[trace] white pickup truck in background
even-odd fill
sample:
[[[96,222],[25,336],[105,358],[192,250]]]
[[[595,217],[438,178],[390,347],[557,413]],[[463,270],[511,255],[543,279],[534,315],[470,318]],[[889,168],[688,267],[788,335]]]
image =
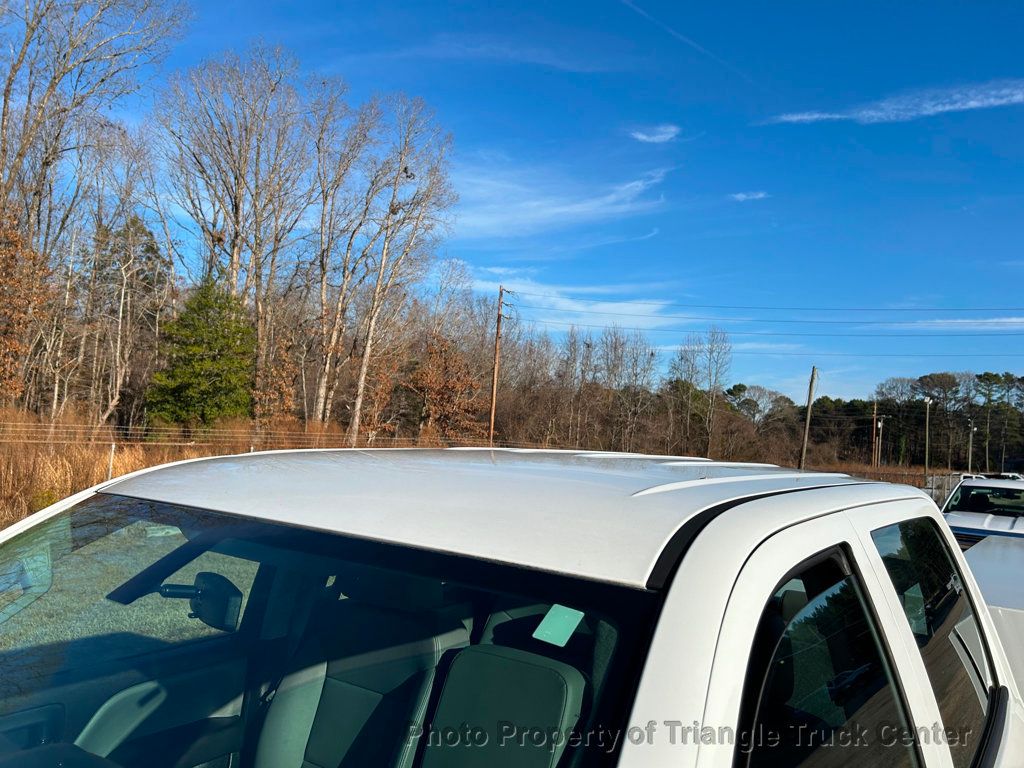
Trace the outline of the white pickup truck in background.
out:
[[[965,478],[954,490],[942,507],[942,512],[966,557],[977,580],[998,630],[1015,676],[1019,682],[1024,682],[1024,480],[975,476]]]
[[[942,512],[964,550],[987,536],[1024,537],[1024,481],[1009,479],[996,479],[980,477],[970,477],[962,480],[954,489],[942,507]]]

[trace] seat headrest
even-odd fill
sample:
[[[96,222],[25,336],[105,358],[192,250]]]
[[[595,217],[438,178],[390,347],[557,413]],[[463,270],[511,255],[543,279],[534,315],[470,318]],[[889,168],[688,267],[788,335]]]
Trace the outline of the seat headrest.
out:
[[[787,624],[794,619],[797,615],[808,603],[808,599],[805,591],[798,589],[791,589],[783,592],[781,596],[781,614],[783,619]]]
[[[437,734],[464,728],[481,729],[488,735],[485,743],[473,742],[453,744],[443,739],[432,739],[425,750],[423,768],[477,768],[482,765],[524,768],[550,768],[558,763],[569,737],[579,720],[586,684],[583,676],[577,669],[551,658],[513,648],[489,645],[474,645],[457,652],[445,679],[431,725],[431,732]],[[527,737],[538,730],[560,734],[560,738],[540,744]]]
[[[439,609],[447,604],[445,585],[442,581],[397,572],[376,567],[346,563],[339,567],[336,577],[338,587],[341,593],[350,599],[392,609],[412,612]]]
[[[973,491],[968,498],[966,506],[968,511],[977,512],[985,512],[991,509],[992,505],[988,495],[985,492]]]

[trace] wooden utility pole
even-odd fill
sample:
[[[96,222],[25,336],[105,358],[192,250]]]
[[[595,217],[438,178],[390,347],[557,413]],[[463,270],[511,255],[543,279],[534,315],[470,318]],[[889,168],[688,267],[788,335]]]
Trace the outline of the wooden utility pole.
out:
[[[492,381],[489,422],[489,446],[493,447],[494,439],[497,393],[500,359],[500,350],[501,332],[504,304],[504,297],[505,289],[500,285],[497,306]]]
[[[799,466],[802,471],[805,467],[809,436],[809,432],[814,395],[817,377],[817,369],[813,365],[811,373],[809,384],[805,423]]]

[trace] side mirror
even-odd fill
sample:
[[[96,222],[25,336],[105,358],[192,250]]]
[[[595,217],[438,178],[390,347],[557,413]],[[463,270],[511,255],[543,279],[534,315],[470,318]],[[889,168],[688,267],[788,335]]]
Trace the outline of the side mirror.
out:
[[[159,589],[159,594],[166,598],[190,599],[190,618],[196,618],[211,627],[226,632],[233,632],[237,630],[241,611],[242,593],[230,580],[220,574],[209,572],[201,572],[196,575],[193,585],[162,584]]]

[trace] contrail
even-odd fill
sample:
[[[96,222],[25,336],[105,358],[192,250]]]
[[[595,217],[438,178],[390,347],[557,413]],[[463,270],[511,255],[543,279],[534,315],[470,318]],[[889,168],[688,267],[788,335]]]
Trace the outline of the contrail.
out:
[[[639,15],[660,28],[672,37],[688,46],[727,69],[752,85],[758,85],[753,79],[730,63],[698,43],[636,5],[630,0],[620,0],[621,3]]]

